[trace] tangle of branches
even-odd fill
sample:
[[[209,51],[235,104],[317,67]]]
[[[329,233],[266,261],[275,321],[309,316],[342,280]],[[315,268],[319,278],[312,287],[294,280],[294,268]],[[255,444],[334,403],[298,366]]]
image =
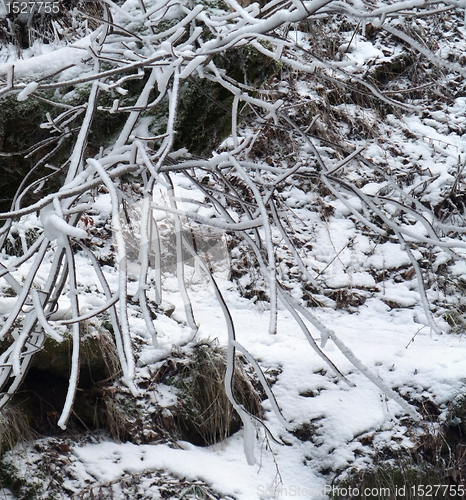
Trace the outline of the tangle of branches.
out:
[[[47,173],[32,181],[27,175],[15,195],[10,210],[1,214],[0,238],[5,246],[15,228],[36,213],[37,238],[31,243],[22,234],[20,255],[0,265],[0,274],[12,290],[14,302],[0,330],[4,349],[0,356],[0,409],[5,406],[21,385],[34,354],[43,347],[47,335],[60,343],[65,324],[72,337],[72,364],[67,397],[58,425],[65,429],[77,388],[80,360],[80,323],[96,315],[109,314],[125,383],[136,393],[134,382],[135,365],[128,314],[128,268],[122,214],[129,202],[140,203],[139,278],[135,299],[156,346],[157,340],[148,298],[149,291],[162,303],[161,251],[154,211],[165,211],[173,219],[178,280],[188,325],[196,332],[197,324],[184,279],[183,255],[189,253],[209,278],[222,310],[229,336],[226,384],[228,394],[245,425],[245,448],[249,463],[253,461],[254,420],[234,399],[231,388],[235,350],[240,351],[255,366],[280,419],[282,415],[255,360],[237,340],[231,314],[211,271],[182,229],[186,222],[232,233],[249,248],[266,284],[270,303],[269,334],[276,333],[278,303],[289,311],[312,348],[344,382],[352,385],[321,349],[330,338],[351,363],[415,419],[418,413],[403,398],[363,364],[337,336],[287,290],[278,272],[275,240],[284,242],[304,284],[320,287],[316,274],[303,261],[302,252],[283,216],[284,206],[278,193],[292,178],[320,185],[341,202],[355,220],[373,234],[397,241],[409,258],[417,277],[419,296],[432,331],[441,333],[429,307],[420,265],[413,254],[414,245],[441,249],[455,260],[462,259],[464,225],[442,219],[412,191],[400,186],[387,170],[365,158],[363,148],[351,150],[343,144],[333,145],[339,156],[323,155],[320,141],[312,133],[312,124],[297,123],[277,91],[259,88],[261,77],[250,77],[245,69],[233,76],[222,62],[242,50],[251,51],[278,71],[307,73],[311,79],[356,87],[360,93],[394,109],[415,110],[415,106],[392,97],[363,75],[347,74],[345,58],[325,57],[304,46],[289,33],[300,23],[324,22],[337,15],[350,20],[362,32],[367,25],[397,37],[436,66],[464,76],[465,70],[459,64],[442,60],[402,28],[398,20],[458,10],[462,2],[425,0],[358,2],[331,0],[273,0],[262,7],[255,2],[247,6],[231,0],[216,4],[181,0],[140,0],[122,5],[104,0],[97,28],[80,41],[61,41],[82,55],[68,64],[64,61],[31,82],[20,61],[2,65],[0,98],[15,97],[19,102],[39,98],[56,108],[42,125],[51,135],[20,155],[36,158],[33,172],[48,167]],[[229,123],[230,140],[213,154],[190,150],[178,128],[187,88],[200,93],[204,101],[221,108]],[[111,225],[115,245],[118,288],[112,287],[90,241],[86,221],[98,190],[107,192],[111,201]],[[302,142],[310,152],[310,160],[276,166],[251,154],[267,130],[287,134],[291,141]],[[84,256],[93,267],[98,285],[105,297],[104,305],[84,314],[80,312],[79,277],[75,255]],[[341,173],[352,161],[378,174],[386,183],[385,193],[368,194]],[[94,124],[101,115],[124,117],[110,140],[96,151],[87,147]],[[200,205],[198,199],[182,200],[176,195],[175,180],[184,177],[197,195],[203,195],[202,210],[186,210],[183,204]],[[53,93],[82,88],[87,91],[85,102],[75,104],[53,99]],[[66,296],[72,310],[69,319],[55,319],[61,297]],[[141,126],[162,110],[166,112],[155,133]],[[407,215],[425,228],[422,236],[403,220]],[[52,154],[70,139],[72,144],[66,157]],[[15,272],[26,263],[29,267],[25,281],[18,279]],[[201,134],[196,116],[191,116],[192,134]],[[217,87],[228,97],[222,101],[208,91]],[[309,323],[321,333],[321,346],[312,336]],[[132,102],[124,101],[130,87],[138,92]],[[168,201],[162,206],[154,197],[155,189]],[[128,195],[129,177],[139,190]],[[44,190],[59,178],[59,187]],[[36,278],[46,268],[46,280]]]

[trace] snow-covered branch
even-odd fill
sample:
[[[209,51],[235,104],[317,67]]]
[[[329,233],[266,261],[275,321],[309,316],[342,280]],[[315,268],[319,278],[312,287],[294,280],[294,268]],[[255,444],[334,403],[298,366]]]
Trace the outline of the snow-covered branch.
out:
[[[107,8],[98,28],[78,41],[55,47],[56,60],[48,68],[46,54],[0,64],[0,98],[26,103],[37,98],[54,107],[42,124],[51,137],[25,150],[7,153],[34,157],[40,177],[26,176],[12,200],[11,209],[0,214],[0,220],[6,221],[0,233],[5,247],[17,220],[33,219],[40,238],[31,244],[23,243],[23,252],[2,265],[0,275],[13,290],[15,301],[0,332],[7,345],[0,357],[0,409],[20,386],[35,350],[42,348],[46,335],[59,342],[63,339],[63,325],[71,325],[72,363],[68,393],[59,425],[64,428],[71,411],[79,375],[80,322],[108,313],[125,382],[135,394],[134,378],[135,366],[128,309],[128,257],[122,217],[128,204],[141,201],[138,259],[141,268],[135,298],[155,346],[157,334],[149,308],[148,289],[155,289],[156,305],[162,304],[162,254],[157,214],[163,213],[174,221],[176,272],[188,324],[195,334],[198,327],[186,283],[184,253],[193,249],[183,236],[183,224],[209,226],[233,233],[249,250],[264,281],[270,312],[270,334],[276,333],[279,301],[291,314],[311,347],[349,387],[355,384],[317,344],[310,325],[335,344],[347,359],[408,413],[417,418],[416,411],[357,358],[347,346],[287,291],[281,275],[277,247],[282,244],[301,285],[321,288],[324,270],[316,272],[296,236],[297,228],[287,223],[283,190],[297,183],[309,183],[332,196],[363,229],[395,241],[407,256],[417,278],[417,293],[428,323],[435,333],[443,332],[431,310],[426,282],[413,249],[442,249],[457,261],[465,258],[464,226],[447,223],[414,192],[404,188],[386,169],[371,162],[364,143],[350,150],[344,140],[312,133],[319,117],[308,115],[308,124],[295,120],[296,109],[306,104],[308,90],[280,87],[279,74],[305,73],[326,98],[339,102],[341,91],[381,103],[390,110],[417,111],[419,103],[402,100],[395,91],[384,91],[375,77],[360,69],[368,55],[355,49],[370,21],[373,30],[385,31],[409,44],[413,51],[439,67],[464,76],[463,66],[449,62],[406,32],[403,19],[416,18],[418,11],[439,13],[438,3],[421,0],[370,4],[323,0],[270,2],[261,9],[257,3],[246,6],[232,0],[215,9],[206,2],[140,0],[138,7],[106,1]],[[96,191],[107,193],[118,280],[116,289],[110,285],[92,243],[93,234],[89,219],[96,215]],[[355,27],[352,36],[324,58],[299,24],[317,22],[339,15]],[[91,263],[104,302],[93,311],[80,313],[80,285],[76,251]],[[226,390],[244,423],[251,443],[254,436],[252,420],[234,399],[231,388],[235,348],[240,348],[226,301],[216,289],[229,337]],[[280,164],[275,164],[258,145],[265,135],[281,134],[307,154],[283,156]],[[384,178],[384,192],[372,192],[345,172],[355,165],[376,171]],[[69,303],[72,317],[57,317],[58,302],[64,296]],[[115,124],[97,147],[90,145],[107,122]],[[194,191],[190,200],[178,194],[180,179]],[[61,186],[49,189],[48,181],[62,176]],[[250,463],[255,461],[250,441],[245,446]],[[451,10],[464,6],[454,2],[444,2]],[[47,279],[37,278],[46,267]],[[371,65],[384,55],[379,50]]]

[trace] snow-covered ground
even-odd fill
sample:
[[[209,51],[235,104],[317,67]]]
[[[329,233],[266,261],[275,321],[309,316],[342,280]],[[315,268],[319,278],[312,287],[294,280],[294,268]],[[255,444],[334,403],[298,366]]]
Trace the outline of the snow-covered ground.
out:
[[[247,265],[245,246],[238,244],[227,252],[229,236],[218,232],[216,279],[233,320],[237,340],[255,359],[265,373],[272,369],[276,374],[272,388],[283,418],[276,414],[269,399],[263,400],[264,425],[255,425],[254,448],[255,465],[248,465],[244,447],[250,444],[242,429],[220,444],[200,448],[184,441],[142,444],[118,442],[98,433],[74,440],[66,435],[18,446],[4,455],[3,464],[12,463],[29,482],[39,470],[50,470],[50,488],[61,498],[89,498],[99,490],[126,498],[118,489],[124,481],[133,482],[134,498],[162,498],[163,483],[187,485],[177,490],[180,498],[196,498],[195,484],[219,498],[239,500],[289,498],[329,499],[333,479],[345,471],[361,469],[371,464],[375,454],[383,449],[400,450],[414,448],[424,427],[416,419],[426,401],[439,409],[439,422],[446,420],[451,403],[465,392],[466,373],[462,283],[466,280],[463,234],[442,225],[441,239],[432,244],[431,209],[440,210],[450,190],[464,191],[462,170],[466,159],[466,97],[453,94],[448,100],[412,99],[412,110],[379,118],[373,110],[346,103],[334,105],[335,116],[344,116],[339,126],[346,136],[354,135],[353,148],[360,148],[366,163],[349,162],[336,168],[343,178],[355,188],[339,196],[319,187],[307,178],[289,178],[280,191],[281,214],[298,240],[300,259],[317,284],[309,294],[287,244],[275,227],[272,234],[277,260],[277,274],[294,299],[336,335],[333,339],[321,339],[322,332],[311,319],[302,321],[337,371],[319,356],[288,309],[279,305],[277,334],[269,334],[270,302],[258,295],[245,299],[246,291],[268,292],[266,281]],[[187,288],[199,328],[196,334],[186,325],[185,307],[173,267],[163,270],[163,301],[175,310],[170,316],[159,313],[154,323],[159,343],[155,347],[138,304],[127,303],[131,332],[138,341],[136,380],[155,372],[174,348],[187,349],[195,340],[211,339],[226,347],[229,341],[225,316],[209,281],[198,268],[186,267]],[[37,48],[20,60],[8,60],[0,65],[0,75],[7,79],[14,63],[16,76],[29,82],[73,64],[60,78],[75,78],[90,40],[85,39],[68,47]],[[343,61],[327,72],[332,78],[342,66],[349,75],[359,76],[374,65],[386,65],[400,54],[400,43],[366,37],[349,30],[341,35]],[[76,253],[81,316],[105,304],[107,300],[86,255]],[[93,223],[80,223],[80,231],[88,231],[90,239],[102,255],[115,250],[97,234],[111,218],[110,193],[97,194],[87,215]],[[385,234],[375,232],[378,222],[362,208],[364,196],[377,202],[402,231],[409,250],[387,230]],[[213,209],[197,205],[204,196],[180,174],[173,174],[177,196],[185,200],[184,210],[197,210],[202,217],[214,216]],[[295,95],[324,102],[308,75],[293,83]],[[71,318],[71,304],[65,293],[50,320],[58,331],[66,331],[61,321]],[[333,169],[343,159],[325,141],[316,144],[321,158]],[[297,142],[295,162],[314,165],[315,151],[306,141]],[[33,214],[16,223],[19,232],[32,228],[50,230],[43,212],[42,219]],[[403,399],[396,402],[355,365],[354,358]],[[33,283],[39,289],[48,280],[53,254],[49,251]],[[154,406],[168,406],[171,400],[166,388],[153,388],[148,396]],[[129,266],[128,297],[134,297],[139,289],[137,258]],[[112,266],[103,266],[112,293],[119,288],[119,275]],[[15,299],[7,295],[6,281],[0,301],[0,314],[5,315],[13,308]],[[269,93],[284,96],[292,84],[285,80],[270,86]],[[312,37],[298,30],[294,35],[303,49],[312,50]],[[353,131],[363,123],[375,130],[374,137],[364,139]],[[11,274],[21,283],[27,278],[30,263],[26,262]],[[464,205],[457,204],[455,215],[457,225],[463,227]],[[287,164],[279,150],[267,164]],[[163,187],[153,202],[158,206],[165,204]],[[12,266],[15,258],[2,253],[2,264]],[[453,27],[440,50],[448,48],[454,35]],[[238,134],[240,142],[250,131],[245,124]],[[160,210],[154,210],[156,222],[164,225]],[[229,281],[230,268],[243,276]],[[397,211],[403,201],[407,206],[404,218]],[[55,477],[61,477],[61,487],[52,486]],[[399,203],[384,202],[388,193]],[[444,75],[443,83],[449,88],[449,77]],[[137,131],[144,135],[144,122]],[[14,498],[5,489],[4,498]],[[131,213],[138,215],[137,203]]]
[[[81,491],[90,486],[109,483],[131,475],[162,471],[190,481],[200,480],[223,498],[252,499],[293,498],[299,492],[303,498],[326,498],[330,487],[328,482],[335,474],[352,466],[361,467],[370,463],[374,448],[367,445],[367,436],[376,448],[388,447],[394,449],[412,446],[416,431],[399,423],[404,412],[352,366],[330,341],[324,350],[339,368],[356,386],[351,388],[336,379],[322,360],[312,351],[287,311],[279,312],[279,333],[274,336],[268,335],[268,312],[241,298],[232,285],[226,286],[225,295],[234,318],[239,340],[264,367],[279,368],[281,372],[273,388],[287,425],[280,423],[265,400],[265,422],[274,439],[266,437],[262,428],[258,426],[255,447],[256,465],[248,466],[243,450],[242,430],[220,444],[203,449],[181,441],[176,449],[166,444],[141,445],[114,442],[106,437],[94,442],[72,444],[69,438],[63,439],[71,445],[62,458],[66,461],[67,478],[63,484],[63,491]],[[464,389],[466,366],[464,362],[465,341],[462,335],[431,335],[426,327],[421,332],[412,309],[392,311],[380,300],[369,300],[354,314],[330,310],[319,311],[319,318],[327,324],[331,324],[340,337],[367,366],[392,387],[397,387],[402,395],[417,401],[431,400],[444,409]],[[226,342],[224,321],[213,296],[206,291],[195,294],[196,318],[201,326],[197,338],[217,338],[222,343]],[[150,360],[161,358],[175,345],[184,343],[190,334],[190,329],[181,327],[173,320],[162,317],[154,323],[160,333],[158,350],[148,344],[141,353],[140,364],[151,366]],[[31,446],[22,451],[21,445],[11,459],[21,467],[41,460],[41,455]],[[290,432],[311,425],[304,442]],[[155,487],[144,494],[144,498],[159,498]],[[176,303],[175,296],[166,299]],[[68,498],[65,492],[61,498]]]

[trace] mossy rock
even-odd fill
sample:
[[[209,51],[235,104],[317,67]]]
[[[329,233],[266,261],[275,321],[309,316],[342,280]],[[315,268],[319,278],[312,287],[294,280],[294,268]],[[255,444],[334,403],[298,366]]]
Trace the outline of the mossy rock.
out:
[[[26,101],[18,101],[16,95],[9,95],[0,99],[0,152],[13,153],[13,156],[0,156],[0,188],[1,192],[0,203],[0,211],[9,211],[14,195],[25,177],[29,173],[28,185],[53,171],[49,168],[43,165],[30,174],[33,167],[44,155],[51,153],[56,146],[57,142],[42,148],[32,155],[18,154],[26,151],[41,141],[52,138],[55,133],[41,127],[42,123],[47,122],[47,112],[54,120],[64,109],[45,102],[33,94]],[[105,109],[111,108],[115,95],[111,92],[100,92],[98,102],[98,108],[95,113],[85,151],[85,157],[94,157],[100,147],[108,145],[119,131],[127,119],[127,113],[111,113]],[[38,96],[53,102],[65,101],[67,105],[79,106],[85,104],[89,99],[91,84],[83,84],[76,87],[65,88],[57,91],[37,91]],[[80,126],[83,114],[67,125],[72,133],[48,159],[47,163],[59,168],[67,161],[74,145]],[[58,171],[36,195],[29,193],[24,201],[23,206],[35,202],[47,194],[59,190],[64,180],[66,171]],[[130,80],[125,83],[125,89],[129,91],[126,96],[119,96],[122,106],[129,106],[135,103],[147,79],[146,74],[143,78]]]
[[[29,173],[28,185],[53,172],[43,165],[31,174],[31,168],[45,155],[51,153],[56,146],[56,142],[46,146],[32,155],[16,154],[31,148],[39,142],[52,137],[55,132],[40,127],[46,120],[47,112],[53,119],[64,110],[38,98],[33,93],[27,100],[19,102],[14,94],[0,99],[2,110],[0,117],[0,151],[15,154],[0,158],[1,188],[0,211],[9,211],[14,195],[24,178]],[[187,148],[192,154],[209,155],[231,132],[231,112],[233,95],[219,84],[197,77],[183,82],[176,126],[174,149]],[[148,71],[143,78],[125,81],[126,96],[117,95],[114,91],[99,93],[98,109],[95,114],[86,146],[85,157],[94,157],[102,146],[107,146],[120,130],[127,118],[127,113],[109,113],[114,98],[119,98],[121,107],[129,106],[135,103],[148,78]],[[280,63],[265,56],[252,46],[246,45],[215,56],[214,60],[218,68],[224,69],[228,76],[239,82],[259,88],[281,68]],[[54,91],[37,91],[37,96],[56,103],[65,100],[66,104],[78,106],[88,102],[91,84],[83,84],[73,88],[66,88]],[[67,125],[72,133],[48,159],[48,164],[58,167],[64,165],[70,155],[83,115]],[[66,172],[57,171],[37,195],[28,192],[22,206],[33,203],[43,196],[60,188]],[[155,115],[150,111],[142,113],[142,117],[154,116],[151,131],[154,135],[165,132],[169,105],[165,102],[160,105]],[[228,10],[221,0],[203,0],[208,9]]]
[[[204,6],[206,8],[211,12],[218,10],[223,11],[227,13],[230,8],[228,4],[222,0],[195,0],[195,5],[200,4]]]
[[[174,149],[187,148],[192,154],[209,155],[231,133],[233,94],[219,84],[199,77],[195,77],[185,82],[181,89],[178,113],[175,127],[176,133],[174,144]],[[247,45],[240,48],[236,48],[215,57],[214,61],[217,67],[225,70],[229,77],[239,82],[259,89],[264,83],[279,71],[281,64],[264,55],[252,46]]]
[[[95,330],[91,333],[82,335],[80,350],[80,386],[88,387],[112,376],[118,371],[118,364],[116,350],[112,340],[107,332]],[[49,337],[46,340],[43,348],[38,352],[34,356],[31,363],[31,369],[49,372],[51,375],[68,380],[71,368],[71,359],[72,341],[70,335],[65,335],[62,342],[58,342]]]
[[[209,156],[231,132],[233,95],[220,84],[196,76],[192,77],[181,84],[178,112],[175,125],[176,134],[173,146],[174,150],[185,148],[194,155]],[[238,82],[258,89],[281,69],[281,63],[269,58],[250,45],[245,45],[241,47],[236,47],[214,56],[213,60],[217,67],[224,70],[227,76]],[[165,133],[168,119],[168,101],[166,100],[159,105],[152,122],[151,132],[154,136]],[[228,11],[229,7],[221,0],[199,0],[195,3],[201,4],[209,11],[221,10]],[[204,39],[208,40],[212,35],[207,29],[203,34]],[[270,50],[271,45],[261,41]],[[158,26],[158,31],[164,31]],[[167,24],[164,29],[171,26]]]
[[[49,132],[39,127],[44,120],[47,112],[54,113],[53,106],[33,98],[18,103],[15,95],[10,95],[0,100],[1,111],[0,118],[0,151],[7,153],[16,153],[26,150],[35,144],[49,137]],[[25,176],[39,159],[37,154],[27,158],[20,154],[0,158],[0,188],[1,192],[0,205],[0,210],[5,211],[9,210],[14,194]],[[51,148],[41,149],[41,153],[48,152]],[[40,177],[34,175],[31,180],[32,181]],[[48,93],[46,97],[50,98],[52,94]]]
[[[48,337],[43,348],[34,355],[29,369],[19,391],[14,395],[11,405],[16,407],[26,418],[31,428],[42,435],[54,435],[62,432],[57,426],[58,419],[62,411],[68,390],[71,367],[71,358],[72,344],[70,336],[65,336],[64,340],[60,343]],[[102,399],[104,391],[110,380],[118,375],[119,367],[116,350],[112,340],[107,332],[96,331],[91,334],[82,335],[81,348],[79,383],[69,427],[86,428],[106,427],[101,410],[103,403]]]
[[[18,53],[21,54],[22,50],[32,47],[38,41],[46,45],[55,42],[57,37],[57,25],[68,31],[66,38],[70,37],[75,39],[85,37],[88,31],[83,25],[85,20],[88,27],[92,30],[96,29],[100,24],[97,18],[102,18],[103,12],[101,2],[84,0],[60,0],[58,12],[55,12],[55,4],[52,12],[46,12],[49,8],[36,8],[32,15],[27,14],[20,4],[20,13],[13,13],[12,0],[8,0],[5,4],[10,4],[10,12],[0,19],[0,42],[15,45]]]

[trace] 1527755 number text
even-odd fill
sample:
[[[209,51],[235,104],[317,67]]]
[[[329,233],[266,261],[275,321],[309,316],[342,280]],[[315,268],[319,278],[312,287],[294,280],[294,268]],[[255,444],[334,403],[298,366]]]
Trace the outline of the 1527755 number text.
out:
[[[6,10],[6,14],[29,14],[33,13],[46,14],[58,14],[59,10],[59,1],[13,1],[3,0],[2,2]]]

